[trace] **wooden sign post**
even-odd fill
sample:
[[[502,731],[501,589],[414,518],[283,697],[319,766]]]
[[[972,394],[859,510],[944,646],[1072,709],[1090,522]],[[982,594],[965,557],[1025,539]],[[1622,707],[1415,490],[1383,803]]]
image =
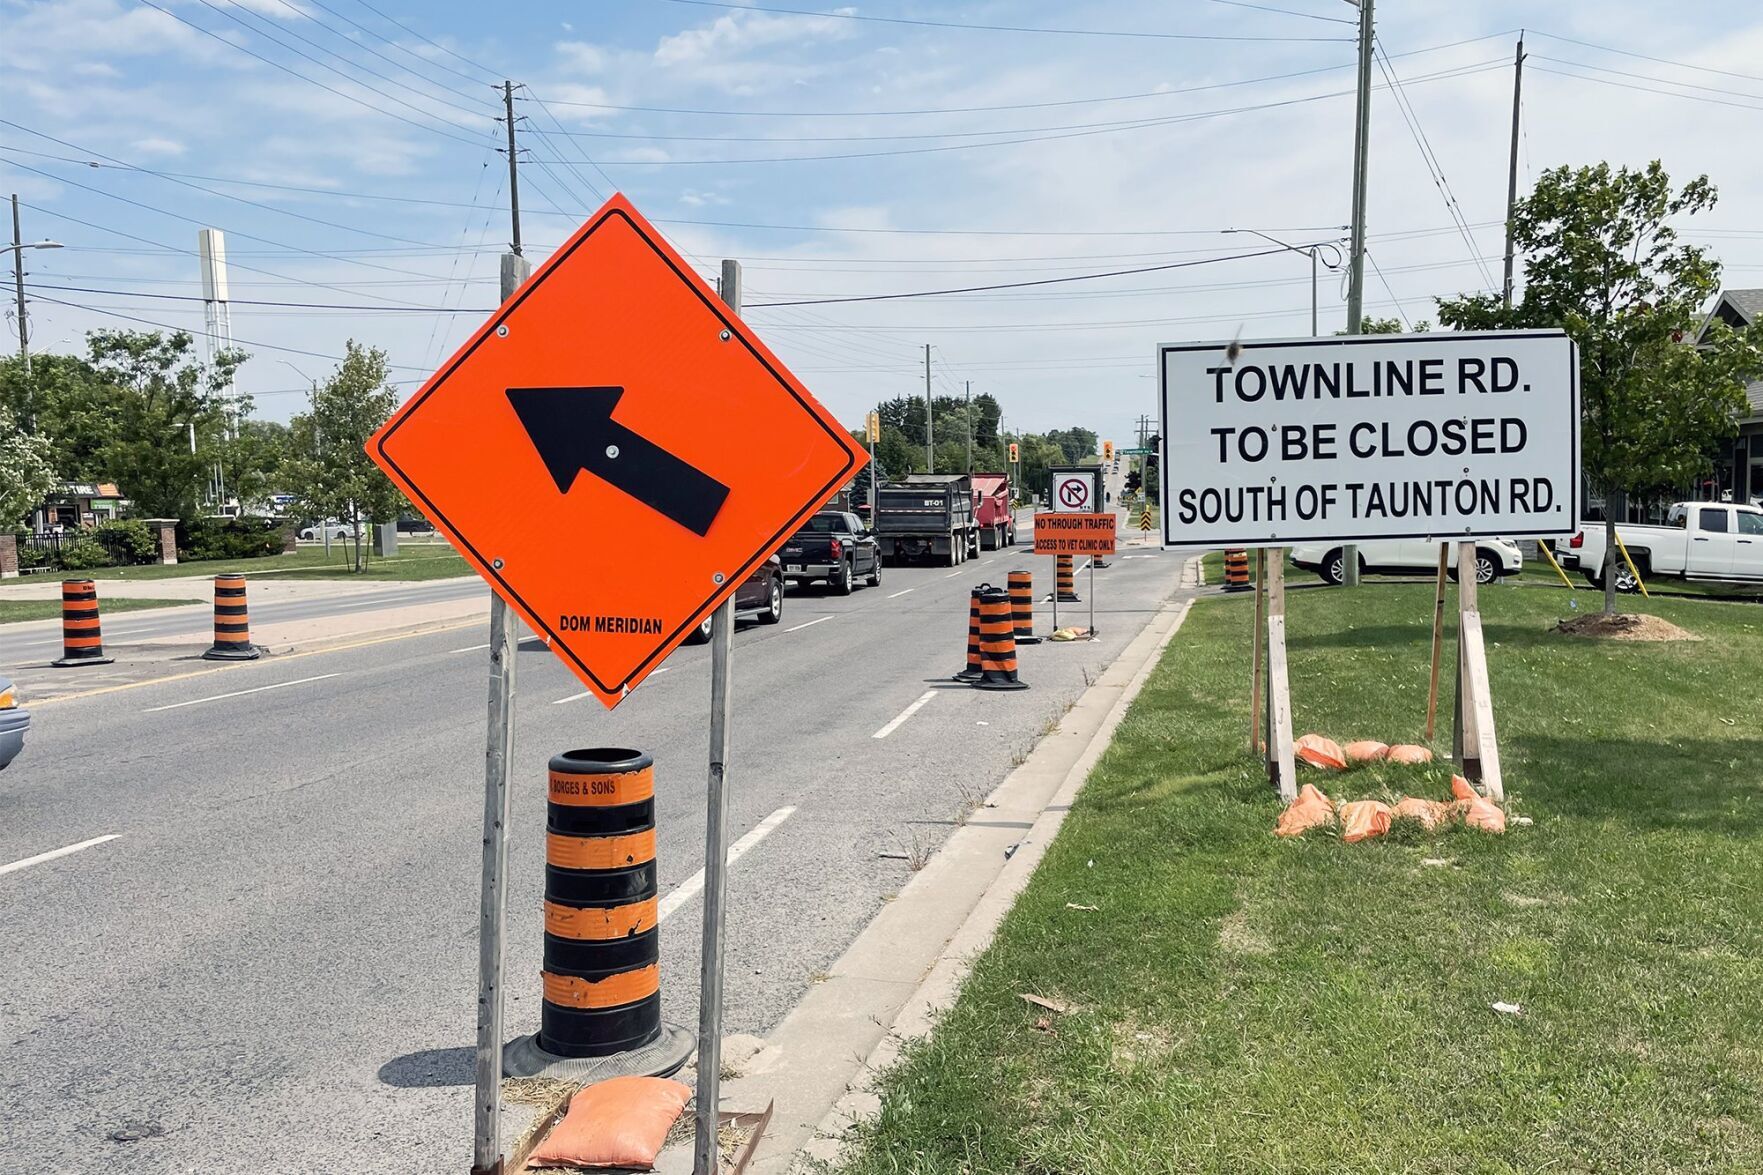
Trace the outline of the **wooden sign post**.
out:
[[[1482,625],[1479,611],[1475,543],[1458,543],[1457,559],[1459,616],[1458,649],[1458,674],[1453,727],[1453,758],[1463,776],[1473,783],[1480,783],[1485,794],[1495,801],[1503,800],[1503,782],[1495,729]]]
[[[1283,801],[1290,802],[1297,797],[1293,733],[1285,629],[1286,614],[1284,577],[1285,549],[1275,548],[1267,553],[1265,562],[1266,596],[1265,638],[1267,646],[1265,761],[1269,779]]]

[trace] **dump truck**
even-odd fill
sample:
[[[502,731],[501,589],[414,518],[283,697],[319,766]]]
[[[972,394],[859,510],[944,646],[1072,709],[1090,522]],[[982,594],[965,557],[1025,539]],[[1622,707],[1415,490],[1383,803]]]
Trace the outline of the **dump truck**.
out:
[[[914,474],[882,486],[879,492],[873,527],[884,562],[893,565],[920,561],[954,566],[979,553],[979,534],[976,518],[976,496],[971,479],[966,474],[954,475]]]
[[[1011,487],[1008,473],[976,473],[971,475],[977,498],[976,524],[982,549],[995,549],[1014,545],[1016,540],[1015,522],[1011,505]]]

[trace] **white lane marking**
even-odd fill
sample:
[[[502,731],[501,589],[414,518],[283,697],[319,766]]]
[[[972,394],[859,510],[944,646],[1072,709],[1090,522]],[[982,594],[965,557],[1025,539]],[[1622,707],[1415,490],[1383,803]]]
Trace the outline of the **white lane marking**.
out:
[[[449,655],[460,654],[486,650],[491,647],[489,642],[472,646],[448,651]],[[530,643],[542,646],[548,647],[548,642],[546,638],[538,636],[527,636],[521,638],[519,643],[524,644]]]
[[[341,673],[330,673],[308,678],[278,683],[160,706],[146,709],[142,713],[151,713],[222,700],[339,677]]]
[[[962,570],[955,570],[942,578],[953,578],[963,574]]]
[[[578,701],[593,696],[590,691],[585,691],[553,700],[552,705],[558,705]],[[673,666],[661,666],[646,676],[651,678],[668,672]]]
[[[890,595],[885,598],[890,599],[894,599],[917,590],[914,588],[908,588]]]
[[[727,864],[731,866],[797,811],[796,806],[786,806],[775,811],[753,829],[734,842],[728,850]],[[658,906],[657,923],[665,920],[703,889],[704,871],[700,869],[663,898]]]
[[[820,617],[814,620],[785,629],[784,633],[793,633],[820,623],[833,619],[835,615],[829,614]]]
[[[460,649],[451,650],[450,654],[459,654],[485,650],[490,647],[489,642]]]
[[[0,875],[18,871],[42,863],[63,857],[119,838],[121,834],[107,834],[0,866]]]
[[[883,727],[871,736],[875,739],[882,739],[887,737],[903,724],[936,695],[936,690],[927,691]]]

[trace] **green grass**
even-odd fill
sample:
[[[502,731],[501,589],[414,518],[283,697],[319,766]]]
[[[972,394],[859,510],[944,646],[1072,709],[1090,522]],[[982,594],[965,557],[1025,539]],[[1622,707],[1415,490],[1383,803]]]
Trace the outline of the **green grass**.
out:
[[[1146,1172],[1747,1172],[1763,1170],[1763,785],[1755,668],[1763,654],[1763,615],[1694,601],[1630,601],[1706,638],[1691,644],[1602,643],[1548,634],[1570,597],[1497,585],[1481,592],[1510,812],[1535,818],[1500,838],[1465,829],[1433,836],[1400,827],[1389,839],[1347,846],[1328,834],[1288,843],[1270,835],[1279,807],[1246,749],[1249,609],[1242,598],[1199,602],[1133,706],[1033,880],[939,1029],[884,1080],[881,1116],[860,1130],[848,1173],[1139,1175]],[[1292,593],[1289,624],[1296,730],[1414,742],[1423,735],[1430,583]],[[1444,763],[1328,777],[1300,768],[1337,798],[1401,792],[1446,797],[1449,768]],[[1021,991],[1075,1004],[1043,1032]],[[1449,691],[1441,704],[1440,751],[1448,754]],[[1492,1001],[1522,1004],[1522,1019],[1492,1013]]]
[[[76,574],[100,580],[146,580],[240,572],[254,579],[273,578],[330,579],[412,581],[437,579],[471,574],[471,567],[446,543],[404,544],[396,556],[370,558],[365,572],[357,574],[352,569],[352,554],[334,543],[328,561],[321,546],[304,546],[294,554],[248,559],[181,562],[170,566],[152,565],[104,568]]]
[[[58,618],[63,613],[60,599],[45,600],[0,600],[0,624]],[[106,614],[195,604],[203,601],[183,599],[104,599],[101,610]]]

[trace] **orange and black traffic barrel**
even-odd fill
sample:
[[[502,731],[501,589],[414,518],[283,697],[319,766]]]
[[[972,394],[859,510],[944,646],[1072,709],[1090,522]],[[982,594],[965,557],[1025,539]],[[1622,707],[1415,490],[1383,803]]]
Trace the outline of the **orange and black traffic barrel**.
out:
[[[1014,640],[1017,645],[1040,643],[1040,638],[1034,635],[1032,572],[1025,570],[1013,570],[1008,573],[1008,589],[1011,605],[1014,633]]]
[[[640,1048],[661,1035],[653,761],[650,755],[629,749],[598,748],[563,752],[550,759],[548,807],[540,1048],[560,1057],[600,1057]]]
[[[1056,555],[1056,594],[1059,602],[1081,602],[1075,588],[1074,556],[1067,554]]]
[[[981,677],[972,683],[975,688],[991,690],[1019,690],[1029,688],[1018,677],[1011,602],[1007,590],[987,587],[981,591]]]
[[[214,645],[202,655],[205,660],[247,660],[260,658],[261,652],[250,642],[246,581],[242,574],[226,573],[214,577]]]
[[[115,659],[105,656],[102,645],[99,605],[95,584],[92,579],[71,579],[62,581],[62,604],[64,649],[63,656],[51,663],[57,667],[111,664]]]
[[[1251,589],[1248,551],[1245,549],[1225,549],[1224,555],[1225,591],[1245,591]]]
[[[975,586],[970,593],[970,605],[965,663],[963,668],[951,677],[954,681],[970,683],[977,681],[981,675],[981,601],[983,592],[990,589],[989,583]]]

